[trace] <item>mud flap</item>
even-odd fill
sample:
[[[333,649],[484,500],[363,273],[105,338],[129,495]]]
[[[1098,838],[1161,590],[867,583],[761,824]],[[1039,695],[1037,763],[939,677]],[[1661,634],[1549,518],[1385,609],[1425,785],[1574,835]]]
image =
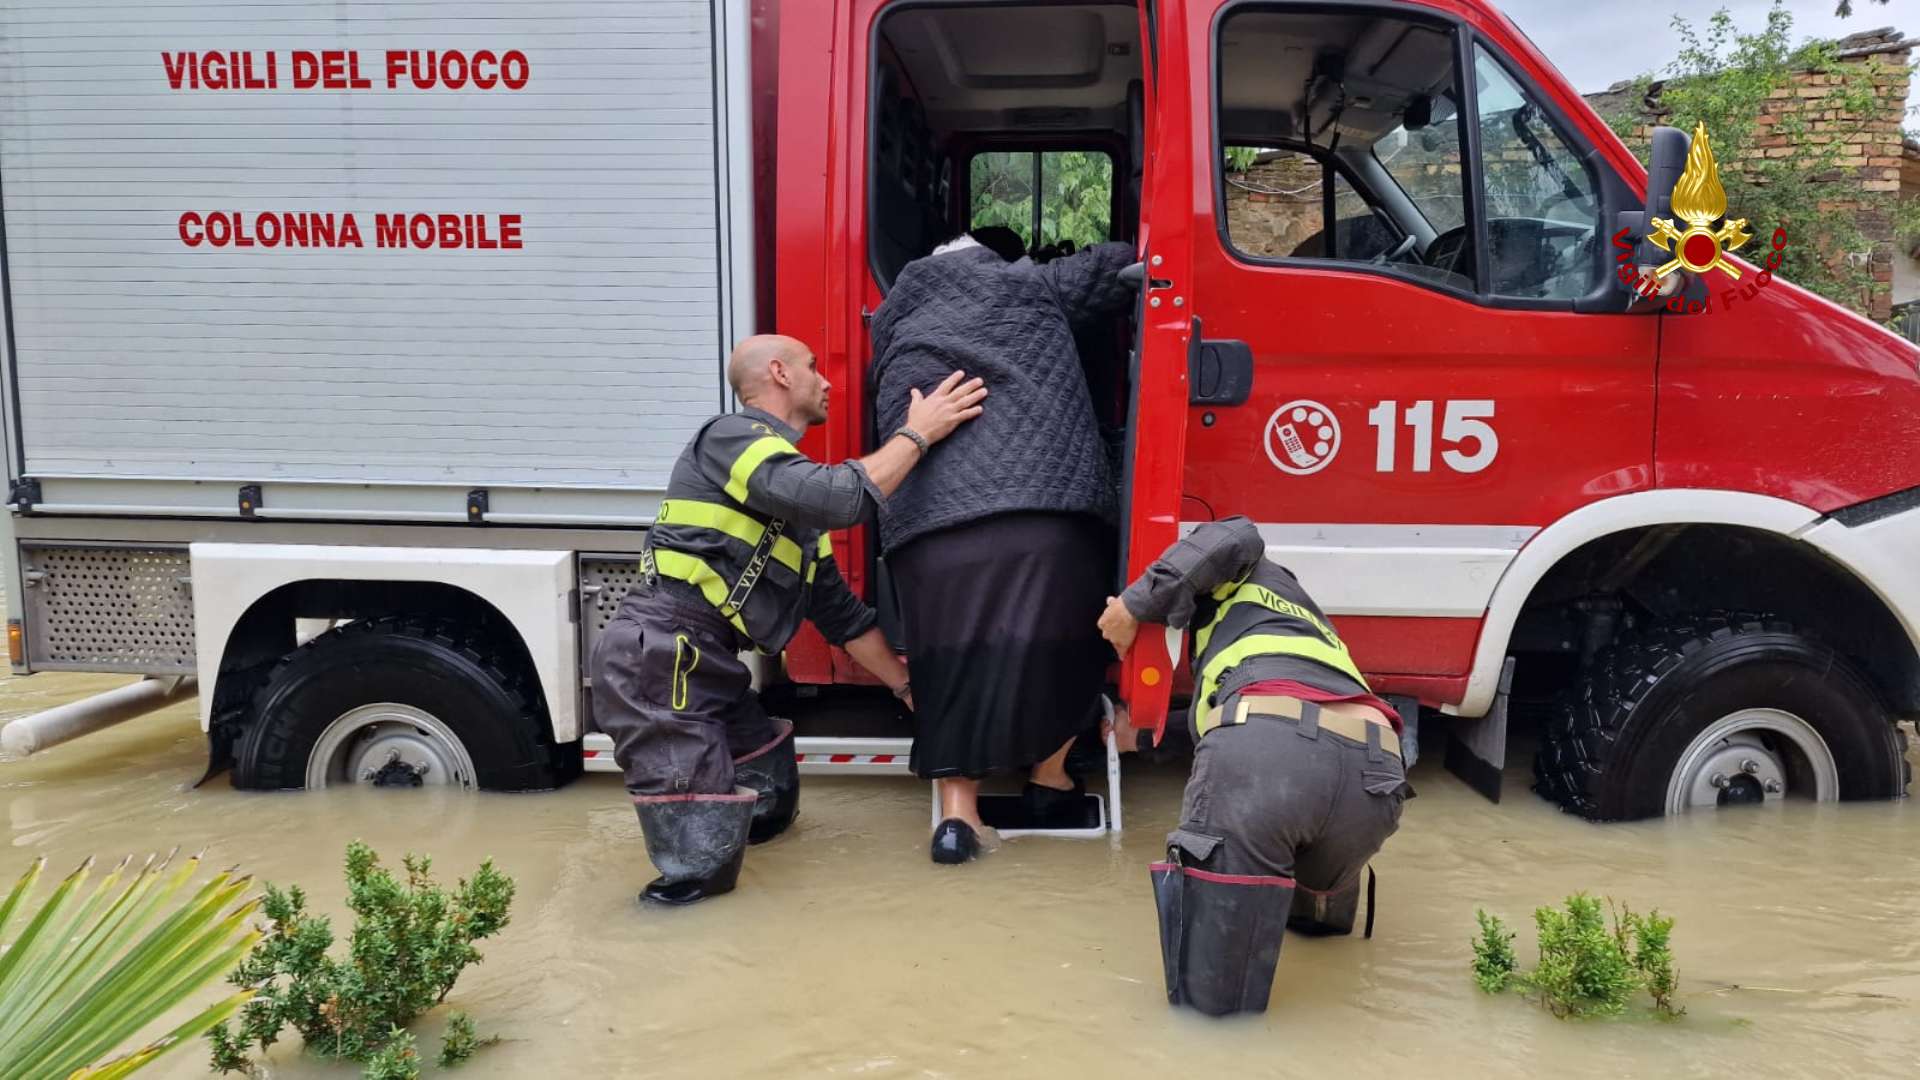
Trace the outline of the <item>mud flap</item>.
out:
[[[669,905],[684,905],[734,890],[743,860],[749,827],[759,794],[749,787],[736,786],[733,794],[689,794],[633,797],[650,858],[661,875],[642,891],[642,899]]]
[[[1451,723],[1445,763],[1447,769],[1465,782],[1475,791],[1497,804],[1500,800],[1507,741],[1507,713],[1514,671],[1514,661],[1510,656],[1504,662],[1497,693],[1492,706],[1484,717],[1473,719],[1454,717]]]
[[[1177,829],[1169,838],[1168,861],[1150,867],[1160,925],[1164,975],[1169,1002],[1216,1016],[1245,1012],[1258,1013],[1266,1009],[1295,887],[1291,878],[1222,874],[1200,868],[1219,846],[1220,839]]]
[[[789,828],[797,816],[800,782],[794,737],[794,725],[789,719],[773,718],[781,732],[774,740],[734,760],[736,784],[752,789],[757,796],[748,837],[749,844],[759,844],[777,837]]]

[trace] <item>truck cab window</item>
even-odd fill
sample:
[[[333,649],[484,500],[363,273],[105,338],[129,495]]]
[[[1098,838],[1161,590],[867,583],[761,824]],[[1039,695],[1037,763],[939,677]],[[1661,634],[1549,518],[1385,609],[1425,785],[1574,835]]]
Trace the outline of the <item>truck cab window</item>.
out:
[[[1475,69],[1483,167],[1480,172],[1490,248],[1491,290],[1495,295],[1526,298],[1570,299],[1586,295],[1596,287],[1601,265],[1595,256],[1600,211],[1595,180],[1579,153],[1569,145],[1523,89],[1483,48],[1475,47]]]
[[[1226,240],[1241,257],[1253,260],[1309,258],[1366,265],[1374,270],[1463,290],[1473,289],[1472,252],[1448,237],[1464,220],[1465,178],[1461,169],[1456,65],[1450,31],[1422,23],[1361,13],[1336,15],[1256,9],[1234,13],[1222,22],[1218,42],[1219,69],[1218,124],[1228,149],[1220,191]]]
[[[1112,238],[1114,161],[1108,153],[1091,150],[1060,151],[991,151],[976,153],[968,164],[970,229],[994,225],[1007,227],[1019,236],[1026,251],[1042,258],[1068,253]]]
[[[1229,151],[1226,184],[1227,229],[1236,248],[1253,256],[1264,257],[1370,259],[1390,253],[1403,240],[1403,234],[1356,190],[1347,178],[1330,164],[1300,151],[1235,148]],[[1334,230],[1330,239],[1327,227],[1327,196],[1331,193]]]

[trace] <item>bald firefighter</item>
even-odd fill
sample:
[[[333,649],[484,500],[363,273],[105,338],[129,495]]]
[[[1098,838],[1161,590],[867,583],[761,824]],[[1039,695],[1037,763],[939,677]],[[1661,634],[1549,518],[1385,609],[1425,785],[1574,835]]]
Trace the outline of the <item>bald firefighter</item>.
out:
[[[1098,625],[1123,658],[1144,622],[1192,629],[1191,658],[1196,693],[1188,715],[1196,750],[1178,827],[1168,837],[1168,860],[1152,867],[1169,1000],[1213,1015],[1265,1011],[1285,927],[1312,934],[1350,934],[1357,911],[1360,873],[1399,825],[1403,801],[1413,793],[1405,780],[1398,713],[1372,692],[1329,622],[1292,573],[1265,557],[1264,541],[1250,520],[1238,517],[1202,525],[1169,549],[1117,598],[1110,598]],[[1139,739],[1123,712],[1115,718],[1115,739],[1123,749],[1135,749]]]
[[[791,723],[769,717],[750,685],[750,673],[737,654],[750,648],[777,655],[806,618],[911,706],[906,669],[877,628],[875,612],[852,594],[835,563],[828,532],[865,521],[935,443],[981,412],[986,389],[957,370],[929,395],[914,390],[905,423],[868,457],[830,467],[810,460],[795,447],[804,429],[827,421],[830,385],[807,346],[790,337],[756,336],[741,343],[729,357],[728,378],[742,409],[705,423],[677,461],[641,559],[642,578],[599,639],[591,661],[594,719],[613,740],[658,876],[642,893],[643,900],[683,905],[733,890],[747,843],[772,839],[789,825],[797,812],[798,778]]]

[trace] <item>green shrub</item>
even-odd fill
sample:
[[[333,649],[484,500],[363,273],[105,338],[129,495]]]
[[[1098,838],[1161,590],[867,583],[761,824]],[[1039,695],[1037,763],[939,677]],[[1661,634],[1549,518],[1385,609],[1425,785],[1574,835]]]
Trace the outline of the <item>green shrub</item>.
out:
[[[1673,917],[1661,916],[1656,909],[1643,918],[1627,911],[1624,917],[1634,938],[1633,964],[1644,980],[1645,988],[1653,1000],[1656,1010],[1669,1017],[1678,1017],[1685,1009],[1675,1007],[1672,999],[1678,985],[1678,977],[1670,948],[1670,937],[1674,921]]]
[[[1532,970],[1520,972],[1511,945],[1514,938],[1497,916],[1476,910],[1479,935],[1473,941],[1472,974],[1477,985],[1485,992],[1496,993],[1513,988],[1538,995],[1542,1005],[1558,1018],[1614,1015],[1623,1012],[1636,992],[1645,989],[1657,1013],[1671,1018],[1682,1012],[1672,1004],[1678,981],[1670,944],[1674,920],[1655,911],[1643,918],[1624,906],[1615,912],[1610,926],[1600,900],[1583,893],[1567,897],[1564,908],[1540,907],[1534,912],[1540,958]]]
[[[498,1041],[497,1037],[479,1038],[471,1018],[464,1013],[456,1012],[449,1015],[439,1061],[442,1067],[453,1068],[469,1059],[480,1049]]]
[[[394,1029],[382,1048],[367,1061],[364,1073],[365,1080],[417,1080],[420,1074],[419,1063],[414,1037],[403,1029]]]
[[[384,868],[370,847],[356,841],[347,848],[348,906],[357,918],[344,961],[327,955],[335,940],[327,918],[308,914],[303,890],[268,887],[264,905],[270,930],[230,978],[233,984],[258,991],[241,1015],[237,1035],[224,1024],[209,1033],[217,1072],[250,1071],[248,1047],[269,1048],[289,1024],[302,1035],[309,1051],[328,1057],[350,1059],[391,1071],[414,1059],[410,1037],[402,1050],[389,1047],[413,1020],[445,999],[464,967],[482,958],[473,944],[505,927],[515,885],[488,861],[451,893],[433,882],[428,858],[405,856],[405,885]]]
[[[1476,909],[1476,919],[1479,925],[1480,935],[1473,942],[1474,957],[1473,970],[1475,981],[1483,992],[1493,994],[1505,991],[1516,977],[1517,960],[1511,946],[1515,935],[1507,931],[1501,918]]]
[[[1625,947],[1622,933],[1607,926],[1599,901],[1583,893],[1568,898],[1564,912],[1547,906],[1537,909],[1534,916],[1539,937],[1539,963],[1527,979],[1532,988],[1539,992],[1546,1007],[1557,1016],[1584,1016],[1613,1014],[1622,1011],[1638,985],[1638,976]]]

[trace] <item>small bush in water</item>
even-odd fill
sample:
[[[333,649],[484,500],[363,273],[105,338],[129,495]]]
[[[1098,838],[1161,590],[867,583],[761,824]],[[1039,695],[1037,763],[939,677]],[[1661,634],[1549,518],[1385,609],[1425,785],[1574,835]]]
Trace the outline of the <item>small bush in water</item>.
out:
[[[1485,993],[1498,993],[1513,987],[1538,994],[1543,1005],[1558,1018],[1620,1014],[1637,990],[1647,991],[1658,1014],[1671,1017],[1684,1012],[1672,1004],[1678,981],[1669,943],[1674,920],[1655,911],[1642,917],[1624,906],[1615,911],[1610,928],[1600,900],[1583,893],[1568,897],[1563,910],[1549,906],[1536,909],[1534,917],[1539,940],[1539,961],[1531,971],[1520,971],[1511,946],[1514,936],[1497,916],[1476,910],[1479,935],[1473,942],[1472,972],[1476,983]]]
[[[1515,935],[1507,931],[1501,918],[1476,909],[1476,917],[1481,934],[1473,941],[1474,957],[1472,966],[1475,981],[1484,993],[1498,993],[1508,988],[1515,977],[1517,961],[1511,945]]]
[[[263,907],[271,929],[229,978],[235,985],[258,991],[241,1014],[237,1035],[224,1023],[209,1033],[216,1072],[252,1072],[249,1047],[269,1048],[289,1024],[300,1032],[312,1053],[367,1063],[370,1076],[411,1076],[403,1069],[418,1066],[409,1035],[401,1045],[397,1036],[416,1018],[442,1001],[466,966],[482,959],[472,943],[495,934],[507,924],[514,883],[487,861],[452,893],[433,882],[428,858],[406,855],[404,885],[382,866],[370,847],[356,841],[347,848],[348,905],[356,917],[346,960],[327,956],[335,940],[328,919],[306,913],[303,890],[268,887]]]
[[[453,1068],[471,1058],[479,1049],[499,1041],[498,1037],[478,1038],[472,1019],[463,1013],[456,1012],[449,1015],[439,1062],[444,1068]]]
[[[395,1029],[386,1043],[367,1063],[364,1073],[364,1080],[417,1080],[420,1075],[419,1061],[414,1037],[403,1029]]]

